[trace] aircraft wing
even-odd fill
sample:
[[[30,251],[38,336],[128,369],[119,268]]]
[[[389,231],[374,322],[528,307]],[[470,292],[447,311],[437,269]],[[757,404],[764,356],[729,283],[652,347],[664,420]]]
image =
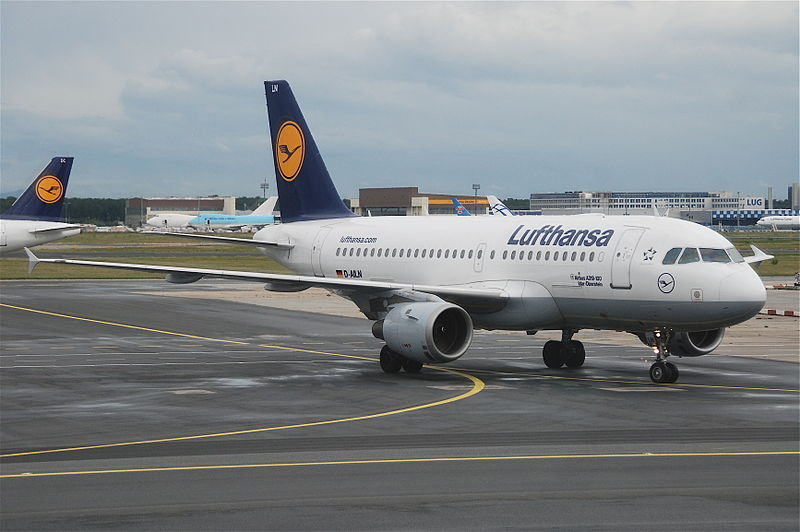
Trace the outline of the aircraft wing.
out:
[[[767,254],[755,246],[751,244],[750,246],[754,254],[752,256],[748,256],[744,257],[746,263],[759,263],[765,260],[774,258],[774,256]]]
[[[250,239],[204,235],[200,235],[188,233],[158,232],[148,232],[148,234],[156,234],[166,236],[186,238],[201,239],[216,241],[231,244],[251,245],[259,247],[274,247],[286,249],[290,249],[294,247],[294,245],[287,242],[277,242],[259,241]]]
[[[165,274],[167,281],[179,284],[192,283],[204,277],[268,283],[276,291],[298,291],[310,287],[317,287],[354,293],[371,294],[388,291],[412,291],[435,295],[449,301],[468,301],[474,304],[491,304],[504,303],[508,296],[503,290],[492,288],[475,288],[460,286],[442,286],[424,285],[342,278],[331,278],[311,276],[278,274],[197,268],[164,266],[65,259],[39,259],[29,249],[25,248],[29,261],[29,273],[40,263],[45,263],[112,268]]]
[[[58,225],[52,226],[47,227],[37,228],[29,230],[30,233],[41,233],[58,231],[74,229],[80,229],[82,225],[76,224],[62,224]]]

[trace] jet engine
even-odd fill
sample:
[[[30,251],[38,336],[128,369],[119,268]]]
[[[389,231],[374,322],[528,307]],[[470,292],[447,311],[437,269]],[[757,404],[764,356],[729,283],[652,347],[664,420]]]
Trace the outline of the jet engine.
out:
[[[436,302],[423,302],[405,303],[397,305],[390,310],[384,319],[373,324],[373,333],[377,338],[385,340],[389,348],[396,353],[412,360],[427,363],[433,362],[444,363],[458,359],[468,348],[472,340],[473,326],[470,316],[464,309],[456,305],[442,301]]]
[[[671,354],[679,356],[686,356],[691,357],[704,355],[711,352],[719,346],[723,338],[725,330],[723,327],[715,330],[675,333],[668,344],[668,348]]]

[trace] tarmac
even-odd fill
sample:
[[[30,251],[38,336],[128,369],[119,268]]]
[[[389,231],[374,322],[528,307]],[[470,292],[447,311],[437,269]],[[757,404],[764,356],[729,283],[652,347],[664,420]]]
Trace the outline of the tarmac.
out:
[[[0,283],[0,527],[4,530],[260,530],[487,530],[506,529],[675,530],[797,530],[800,526],[800,383],[797,318],[760,316],[729,330],[721,347],[709,356],[676,360],[682,375],[675,385],[655,385],[648,379],[649,350],[630,334],[581,330],[588,357],[583,368],[550,370],[541,361],[541,346],[556,333],[477,333],[468,354],[450,365],[424,368],[420,375],[381,373],[376,359],[381,346],[352,303],[315,289],[293,294],[270,293],[247,283],[203,282],[188,286],[149,281],[29,281]]]

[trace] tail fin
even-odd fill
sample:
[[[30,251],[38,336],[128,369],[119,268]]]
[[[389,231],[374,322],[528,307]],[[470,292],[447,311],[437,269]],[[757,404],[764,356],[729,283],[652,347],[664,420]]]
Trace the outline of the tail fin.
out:
[[[346,217],[355,216],[342,201],[333,183],[288,83],[282,79],[275,81],[265,81],[265,87],[278,193],[280,199],[281,217],[284,223],[297,221]]]
[[[513,212],[495,196],[491,195],[487,195],[487,199],[490,205],[489,214],[495,215],[508,216],[514,216]]]
[[[278,200],[278,196],[269,196],[262,204],[252,211],[251,216],[271,216],[273,213]]]
[[[74,157],[55,157],[51,161],[27,189],[0,217],[7,219],[19,219],[53,221],[60,221],[63,204]]]
[[[456,197],[452,197],[451,200],[454,206],[455,211],[458,216],[470,216],[471,214],[460,202]]]

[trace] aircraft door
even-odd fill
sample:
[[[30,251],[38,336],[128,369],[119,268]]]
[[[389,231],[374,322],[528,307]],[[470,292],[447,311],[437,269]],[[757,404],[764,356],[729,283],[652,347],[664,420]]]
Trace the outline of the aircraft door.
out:
[[[312,263],[313,271],[315,276],[324,277],[321,263],[322,247],[325,239],[331,230],[331,227],[322,227],[318,232],[315,238],[312,250]]]
[[[482,272],[485,255],[487,246],[486,243],[480,243],[477,247],[475,252],[474,263],[474,272]]]
[[[610,287],[616,289],[631,289],[632,287],[630,280],[630,269],[634,252],[639,241],[645,230],[642,228],[627,228],[616,248],[612,261]]]

